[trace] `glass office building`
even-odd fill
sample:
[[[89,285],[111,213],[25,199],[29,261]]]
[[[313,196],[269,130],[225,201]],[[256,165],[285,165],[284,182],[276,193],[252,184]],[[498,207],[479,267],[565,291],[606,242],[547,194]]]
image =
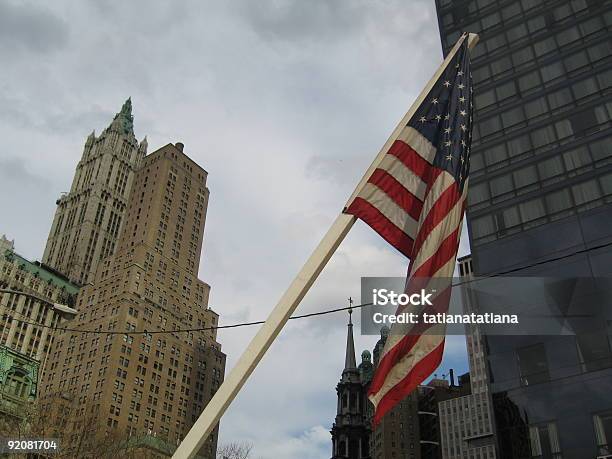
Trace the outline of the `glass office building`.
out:
[[[480,33],[481,40],[472,53],[475,120],[472,145],[468,221],[475,276],[502,273],[515,276],[560,276],[593,277],[612,276],[612,1],[603,0],[436,0],[442,45],[445,54],[464,31]],[[487,337],[489,376],[495,411],[499,458],[550,458],[581,459],[612,456],[612,397],[611,322],[604,322],[575,336]]]

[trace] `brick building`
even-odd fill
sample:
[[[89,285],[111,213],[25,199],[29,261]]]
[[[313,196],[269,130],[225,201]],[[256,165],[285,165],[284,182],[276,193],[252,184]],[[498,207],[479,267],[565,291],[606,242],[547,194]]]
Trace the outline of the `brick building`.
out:
[[[94,413],[97,421],[90,426],[99,435],[118,435],[122,438],[156,438],[174,450],[221,383],[224,375],[225,357],[216,338],[216,330],[173,332],[179,329],[205,328],[217,325],[218,315],[208,307],[209,286],[197,278],[209,192],[206,184],[207,172],[184,154],[182,143],[167,145],[144,158],[135,174],[125,212],[124,227],[119,239],[116,254],[100,262],[92,283],[82,288],[78,296],[77,308],[80,312],[71,327],[96,333],[68,332],[59,336],[41,385],[43,395],[50,405],[57,397],[68,398],[77,409],[75,422],[84,415]],[[216,452],[217,429],[199,453],[202,457],[213,458]]]

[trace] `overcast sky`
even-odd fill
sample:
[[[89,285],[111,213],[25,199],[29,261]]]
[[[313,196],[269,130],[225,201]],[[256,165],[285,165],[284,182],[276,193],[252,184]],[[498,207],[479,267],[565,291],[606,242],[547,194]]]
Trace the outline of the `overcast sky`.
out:
[[[0,232],[16,239],[16,250],[33,260],[41,257],[59,193],[68,190],[87,134],[104,129],[129,95],[133,100],[136,137],[148,136],[149,152],[169,142],[184,141],[185,152],[209,172],[210,197],[200,276],[212,286],[211,305],[221,316],[221,323],[264,319],[342,207],[356,183],[442,58],[433,0],[335,1],[268,0],[255,2],[186,2],[54,1],[52,10],[39,2],[0,1],[0,156]],[[246,440],[254,443],[256,456],[268,459],[330,458],[330,429],[336,411],[335,388],[343,366],[347,314],[343,313],[289,323],[221,422],[221,441]],[[299,313],[344,306],[349,295],[359,301],[361,276],[405,276],[407,261],[359,221],[298,309]],[[257,328],[222,331],[218,337],[228,357],[228,371]],[[446,359],[439,373],[466,371],[464,337],[453,337],[447,341]],[[363,337],[356,329],[357,351],[374,346],[376,337]],[[461,253],[468,252],[465,233]]]

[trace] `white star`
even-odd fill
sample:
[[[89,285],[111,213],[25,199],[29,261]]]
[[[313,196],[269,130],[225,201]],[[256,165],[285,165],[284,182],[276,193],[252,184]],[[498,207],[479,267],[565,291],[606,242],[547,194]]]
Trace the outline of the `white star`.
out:
[[[439,121],[441,120],[441,114],[440,116],[439,114],[435,116],[435,119]]]
[[[451,84],[449,81],[445,81],[443,84],[444,86],[448,88]]]
[[[449,141],[448,141],[443,144],[446,146],[451,146],[451,142]]]
[[[457,85],[459,89],[463,89],[465,86],[461,83],[458,85]]]
[[[458,62],[455,67],[455,68],[459,68],[460,66],[460,65]]]
[[[461,110],[460,113],[461,116],[464,116],[468,113],[464,110]]]
[[[444,158],[448,161],[451,161],[453,159],[453,155],[451,154],[448,155]]]
[[[423,116],[418,120],[423,123],[427,121],[426,117]]]
[[[451,131],[451,129],[449,128],[447,128],[445,129],[444,130],[445,133],[450,133]]]
[[[448,114],[446,114],[444,118],[446,120],[448,120],[450,115]]]
[[[466,145],[465,139],[464,141],[462,138],[461,143],[464,148]]]
[[[465,125],[461,124],[463,125],[460,126],[462,131],[466,131],[466,129],[467,129]]]
[[[464,99],[466,98],[462,96],[459,98],[460,102],[464,103],[466,99]]]
[[[463,74],[462,70],[461,72],[460,70],[457,74],[458,76],[462,76]]]
[[[437,98],[433,98],[431,102],[435,105],[436,104],[438,104],[438,100]]]

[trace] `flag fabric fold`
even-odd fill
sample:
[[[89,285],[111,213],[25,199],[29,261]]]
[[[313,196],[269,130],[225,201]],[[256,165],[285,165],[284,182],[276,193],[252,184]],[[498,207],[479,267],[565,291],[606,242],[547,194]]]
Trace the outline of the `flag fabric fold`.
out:
[[[463,37],[463,41],[421,104],[393,142],[365,184],[344,211],[361,219],[410,260],[405,293],[418,292],[420,288],[435,286],[436,293],[433,308],[438,312],[447,311],[450,297],[450,280],[453,275],[467,196],[472,121],[473,91],[467,38]],[[422,325],[395,324],[388,338],[369,390],[369,397],[375,407],[374,424],[429,376],[441,362],[444,348],[445,327],[440,324]]]

